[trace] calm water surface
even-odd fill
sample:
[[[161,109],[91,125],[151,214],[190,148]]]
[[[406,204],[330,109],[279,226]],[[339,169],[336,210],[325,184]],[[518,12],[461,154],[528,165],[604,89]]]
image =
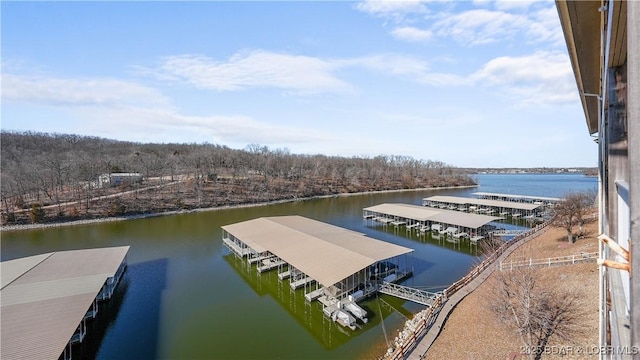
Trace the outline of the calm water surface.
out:
[[[307,304],[301,290],[292,293],[286,283],[280,283],[275,272],[260,275],[230,254],[222,244],[220,226],[259,217],[296,214],[364,233],[371,237],[415,249],[413,263],[415,275],[406,284],[440,290],[463,276],[477,260],[476,248],[407,235],[404,230],[371,226],[362,220],[362,208],[385,202],[420,204],[423,197],[438,195],[468,196],[477,191],[560,197],[570,191],[595,189],[597,179],[578,175],[528,175],[477,175],[479,186],[471,189],[406,192],[338,197],[256,207],[194,213],[121,222],[4,233],[1,240],[2,260],[61,250],[127,245],[131,246],[128,257],[129,266],[115,297],[104,305],[97,321],[92,322],[86,341],[75,355],[84,358],[111,359],[301,359],[339,359],[372,357],[384,351],[386,335],[392,339],[409,315],[421,310],[423,306],[386,296],[365,301],[364,306],[370,313],[368,324],[354,332],[345,330],[323,317],[319,303]]]

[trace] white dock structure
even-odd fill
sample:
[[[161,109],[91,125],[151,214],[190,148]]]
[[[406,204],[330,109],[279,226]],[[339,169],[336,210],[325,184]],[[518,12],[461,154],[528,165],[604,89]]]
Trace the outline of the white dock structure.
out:
[[[323,305],[323,313],[350,328],[352,324],[348,317],[337,311],[345,311],[342,306],[362,297],[367,290],[367,295],[377,291],[377,283],[392,276],[397,279],[405,278],[409,274],[407,257],[413,250],[409,248],[370,238],[363,234],[300,216],[276,216],[259,218],[223,226],[223,240],[231,252],[250,263],[256,259],[256,267],[263,266],[265,259],[277,262],[279,282],[288,279],[292,291],[304,286],[305,298],[309,301],[319,300]],[[366,314],[358,313],[357,318],[364,319]],[[353,310],[357,307],[349,306]]]
[[[459,211],[463,211],[471,213],[490,215],[494,213],[504,216],[512,216],[517,217],[521,215],[541,218],[545,216],[546,209],[543,204],[539,203],[519,202],[488,199],[483,199],[452,196],[432,196],[422,200],[423,206],[434,208],[438,208],[442,206],[449,208],[454,208]]]
[[[458,239],[464,233],[464,237],[471,238],[478,240],[478,236],[482,237],[487,235],[488,231],[493,227],[487,224],[491,222],[502,219],[502,217],[469,213],[457,211],[431,208],[423,206],[398,203],[384,203],[363,209],[363,218],[366,219],[387,224],[393,221],[401,221],[413,227],[417,224],[416,228],[423,232],[431,230],[442,235],[448,234],[452,236],[459,233]]]
[[[3,359],[71,359],[72,344],[83,341],[86,334],[86,321],[96,316],[98,301],[109,299],[126,268],[126,255],[130,246],[53,252],[0,262],[1,285],[0,296],[1,315],[0,320],[1,353]]]
[[[481,192],[476,192],[472,194],[478,198],[483,199],[497,200],[514,202],[518,202],[540,204],[551,206],[563,200],[561,198],[526,195],[508,194],[501,193]]]

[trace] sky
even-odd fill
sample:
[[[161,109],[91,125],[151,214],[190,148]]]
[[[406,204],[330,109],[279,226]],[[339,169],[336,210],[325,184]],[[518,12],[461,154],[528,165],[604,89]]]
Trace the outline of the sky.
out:
[[[364,1],[304,1],[84,2],[1,2],[1,126],[3,130],[78,134],[145,143],[212,143],[242,150],[252,143],[297,154],[372,157],[380,155],[399,155],[444,162],[457,167],[596,167],[597,147],[588,132],[554,1]]]

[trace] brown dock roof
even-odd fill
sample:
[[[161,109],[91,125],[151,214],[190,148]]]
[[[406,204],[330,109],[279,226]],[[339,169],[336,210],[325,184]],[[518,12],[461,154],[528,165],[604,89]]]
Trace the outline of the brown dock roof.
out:
[[[425,221],[436,222],[475,229],[479,228],[486,224],[496,220],[503,219],[500,217],[475,214],[449,210],[435,209],[417,205],[397,203],[385,203],[362,209],[364,210],[392,216],[424,222]]]
[[[263,217],[221,227],[224,230],[256,251],[260,253],[268,251],[306,274],[324,286],[330,286],[377,262],[411,252],[412,249],[370,238],[363,234],[300,216],[283,216],[279,217]]]
[[[3,359],[58,359],[107,279],[114,276],[128,251],[130,246],[54,252],[0,262],[1,279],[0,302],[2,316],[0,320],[0,343]]]

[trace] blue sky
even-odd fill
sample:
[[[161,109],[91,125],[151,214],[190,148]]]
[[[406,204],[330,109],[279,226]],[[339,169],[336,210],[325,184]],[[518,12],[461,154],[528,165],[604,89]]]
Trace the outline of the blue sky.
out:
[[[256,143],[297,153],[350,156],[405,155],[418,159],[442,161],[458,167],[548,167],[597,166],[597,147],[588,134],[554,1],[510,1],[401,1],[117,2],[1,2],[2,98],[2,129],[82,134],[138,142],[216,143],[238,149]]]

